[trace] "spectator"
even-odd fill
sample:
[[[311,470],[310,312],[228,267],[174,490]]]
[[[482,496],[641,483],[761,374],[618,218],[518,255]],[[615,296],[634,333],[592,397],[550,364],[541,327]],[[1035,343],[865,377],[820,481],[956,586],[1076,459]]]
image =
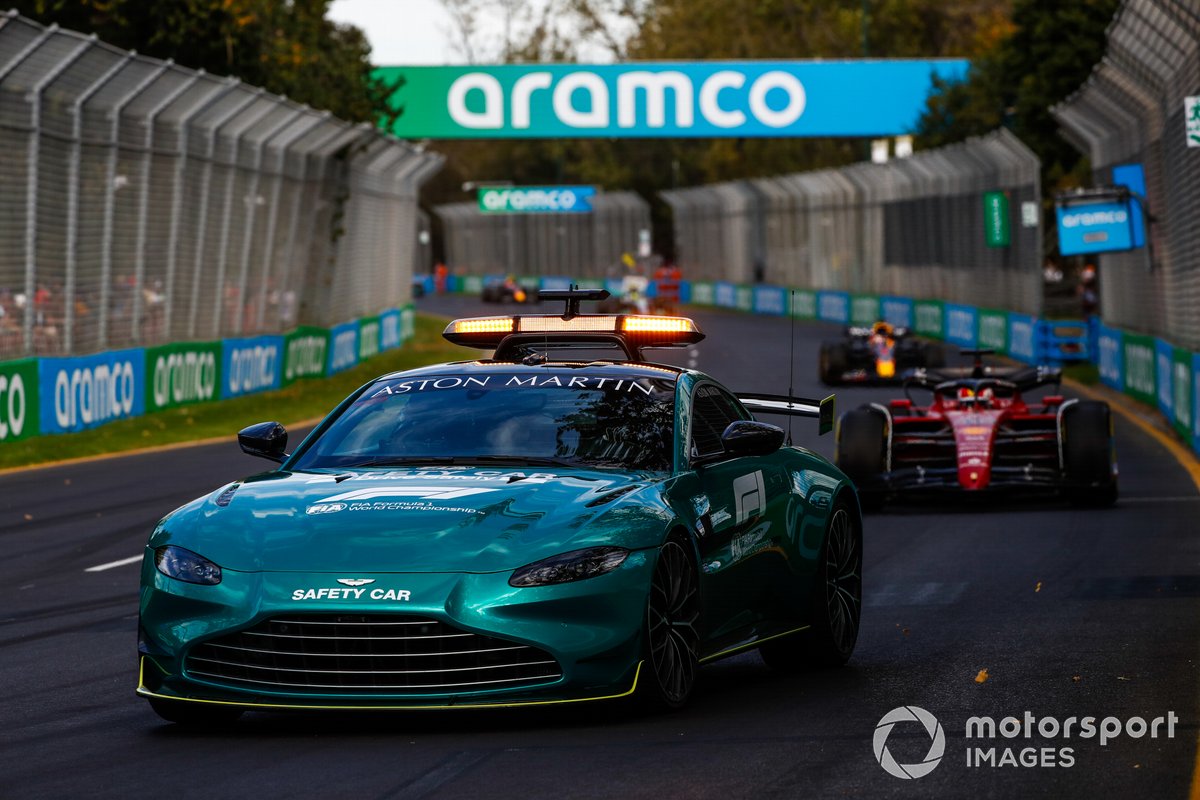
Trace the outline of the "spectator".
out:
[[[1080,301],[1081,311],[1085,319],[1098,313],[1099,307],[1099,301],[1097,275],[1095,265],[1087,264],[1081,274],[1080,281],[1077,291]]]

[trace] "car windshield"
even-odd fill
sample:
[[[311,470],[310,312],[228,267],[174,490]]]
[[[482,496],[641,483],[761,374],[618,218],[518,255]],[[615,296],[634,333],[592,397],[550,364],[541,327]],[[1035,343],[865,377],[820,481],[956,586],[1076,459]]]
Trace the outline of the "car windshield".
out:
[[[301,455],[294,467],[300,469],[398,465],[408,463],[532,463],[670,471],[674,436],[674,379],[598,374],[576,369],[543,369],[522,373],[448,374],[383,380],[372,385]]]

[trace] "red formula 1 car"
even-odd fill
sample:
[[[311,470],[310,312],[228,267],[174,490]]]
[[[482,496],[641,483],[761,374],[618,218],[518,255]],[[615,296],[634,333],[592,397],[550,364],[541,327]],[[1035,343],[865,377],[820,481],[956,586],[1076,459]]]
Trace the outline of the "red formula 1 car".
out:
[[[843,415],[838,424],[836,464],[858,485],[863,506],[878,508],[889,499],[920,492],[993,493],[1002,490],[1056,492],[1078,505],[1109,506],[1117,500],[1117,468],[1110,410],[1105,402],[1065,398],[1056,392],[1027,403],[1021,393],[1061,382],[1061,370],[1042,367],[1002,368],[983,366],[981,358],[991,350],[962,351],[975,357],[975,366],[967,369],[915,370],[904,385],[906,398],[862,406]],[[911,395],[913,388],[933,393],[928,406],[916,405]]]

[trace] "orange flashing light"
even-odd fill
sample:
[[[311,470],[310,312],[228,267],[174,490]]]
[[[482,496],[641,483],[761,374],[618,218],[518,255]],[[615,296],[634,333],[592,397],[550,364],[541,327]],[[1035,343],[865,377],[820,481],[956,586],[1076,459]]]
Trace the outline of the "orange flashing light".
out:
[[[636,316],[624,316],[622,326],[622,330],[627,333],[691,333],[697,330],[691,319],[674,317]]]
[[[449,332],[457,334],[506,334],[512,332],[514,324],[513,317],[503,318],[484,318],[462,319],[454,321]]]

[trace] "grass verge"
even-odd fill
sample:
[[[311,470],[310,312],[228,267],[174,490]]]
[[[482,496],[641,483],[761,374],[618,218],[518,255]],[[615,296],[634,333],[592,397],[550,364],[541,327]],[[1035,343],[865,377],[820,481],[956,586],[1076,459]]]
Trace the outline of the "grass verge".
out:
[[[10,468],[224,436],[232,437],[244,426],[266,420],[277,420],[287,425],[323,416],[355,389],[379,375],[429,364],[462,359],[467,355],[463,348],[446,342],[440,335],[447,321],[440,317],[417,313],[415,320],[415,335],[401,348],[383,353],[350,369],[327,378],[299,381],[285,389],[222,401],[203,403],[118,421],[91,430],[70,434],[43,436],[0,446],[0,469]]]
[[[1100,382],[1100,378],[1098,368],[1095,364],[1088,363],[1067,364],[1063,369],[1063,375],[1080,383],[1089,386],[1097,386]]]

